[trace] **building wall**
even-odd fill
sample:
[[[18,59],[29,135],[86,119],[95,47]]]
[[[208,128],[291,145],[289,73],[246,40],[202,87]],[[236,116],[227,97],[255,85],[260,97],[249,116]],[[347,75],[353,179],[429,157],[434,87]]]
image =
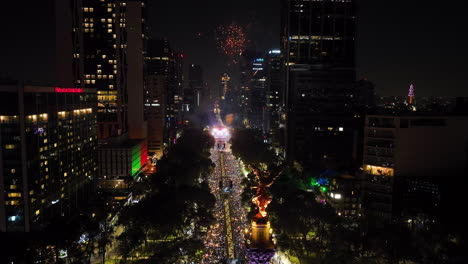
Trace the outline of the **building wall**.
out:
[[[88,89],[72,91],[68,89],[50,87],[24,86],[10,87],[8,92],[0,90],[0,134],[2,147],[0,179],[0,191],[3,201],[0,205],[0,227],[4,231],[28,231],[41,228],[52,217],[58,215],[72,215],[80,205],[80,202],[86,199],[88,185],[95,179],[97,167],[95,152],[97,147],[96,124],[96,98],[95,91]]]
[[[147,159],[147,147],[146,140],[134,140],[123,138],[118,139],[114,139],[109,146],[101,146],[98,151],[99,171],[99,177],[101,181],[120,179],[128,177],[136,177],[142,168],[146,165]]]
[[[376,116],[368,115],[366,119],[364,155],[364,165],[373,165],[393,169],[392,176],[434,176],[438,175],[457,176],[461,174],[466,170],[468,137],[468,121],[467,117],[427,116]]]
[[[286,154],[288,160],[298,159],[303,161],[309,159],[317,161],[325,155],[334,156],[343,160],[349,160],[353,156],[356,128],[356,120],[352,110],[352,101],[354,78],[354,69],[336,69],[324,67],[312,67],[307,64],[304,69],[296,68],[291,68],[288,93],[286,101],[287,115]]]
[[[165,102],[163,93],[165,89],[165,77],[161,75],[147,75],[147,89],[148,91],[145,104],[148,126],[148,155],[155,155],[157,159],[161,158],[163,154],[164,148],[164,135],[165,113]]]
[[[446,177],[457,177],[465,173],[467,168],[468,136],[468,118],[464,117],[445,117],[439,118],[435,117],[423,118],[408,118],[409,124],[408,128],[401,128],[401,122],[407,118],[400,117],[400,126],[397,130],[397,144],[395,152],[395,172],[397,175],[412,176],[421,176],[438,175]]]
[[[125,28],[126,34],[126,46],[127,74],[126,84],[128,99],[128,134],[129,138],[146,138],[147,133],[146,122],[144,115],[144,79],[143,42],[142,7],[142,2],[138,1],[132,2],[126,2],[126,6],[120,8],[125,8],[125,14],[126,24]]]
[[[283,0],[283,13],[281,37],[284,45],[282,50],[288,50],[289,58],[288,62],[299,63],[330,63],[336,65],[354,65],[354,46],[356,15],[356,8],[354,0],[335,1],[332,0],[308,1]]]
[[[395,188],[399,188],[400,182],[421,181],[420,188],[428,177],[439,181],[449,178],[460,178],[466,175],[468,146],[468,118],[455,116],[399,116],[367,115],[364,132],[364,154],[363,158],[364,180],[364,194],[363,198],[367,216],[375,217],[375,223],[381,223],[380,227],[389,222],[395,215],[399,216],[402,212],[397,212],[402,205],[395,207],[394,202],[402,199],[395,196]],[[401,194],[411,193],[404,189],[397,192]],[[435,208],[432,203],[431,211]],[[418,189],[412,191],[423,191]]]

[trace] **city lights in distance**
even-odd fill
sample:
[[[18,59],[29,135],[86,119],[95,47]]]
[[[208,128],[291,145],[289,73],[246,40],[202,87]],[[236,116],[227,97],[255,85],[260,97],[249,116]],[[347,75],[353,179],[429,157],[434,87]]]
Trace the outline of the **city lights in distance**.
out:
[[[271,50],[270,49],[269,54],[281,54],[281,51],[279,50]]]
[[[211,134],[217,139],[224,139],[229,137],[230,135],[230,134],[227,128],[216,128],[216,127],[212,129]]]

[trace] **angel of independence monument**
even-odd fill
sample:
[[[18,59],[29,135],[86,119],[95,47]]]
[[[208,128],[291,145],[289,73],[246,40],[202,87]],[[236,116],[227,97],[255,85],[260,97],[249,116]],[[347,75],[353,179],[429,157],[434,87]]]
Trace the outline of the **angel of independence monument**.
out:
[[[252,189],[256,189],[256,195],[252,198],[252,202],[257,206],[258,213],[251,219],[251,234],[247,237],[246,246],[247,256],[249,264],[269,264],[276,251],[276,247],[272,240],[271,233],[271,228],[266,209],[269,204],[272,200],[267,189],[275,182],[279,175],[272,177],[267,171],[261,171],[257,168],[250,166],[259,183]]]

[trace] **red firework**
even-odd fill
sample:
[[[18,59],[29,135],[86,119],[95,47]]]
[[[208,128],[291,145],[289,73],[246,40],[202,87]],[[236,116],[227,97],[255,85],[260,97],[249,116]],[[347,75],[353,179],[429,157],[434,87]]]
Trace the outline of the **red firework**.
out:
[[[232,58],[235,63],[237,61],[237,57],[241,56],[245,49],[247,42],[246,34],[241,26],[234,23],[229,24],[231,25],[222,25],[217,28],[215,37],[218,45],[218,50],[222,53]]]

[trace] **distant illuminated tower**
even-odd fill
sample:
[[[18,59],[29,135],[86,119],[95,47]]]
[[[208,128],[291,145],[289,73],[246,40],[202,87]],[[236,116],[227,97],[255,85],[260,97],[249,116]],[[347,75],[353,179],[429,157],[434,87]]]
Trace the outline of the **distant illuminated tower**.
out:
[[[409,100],[409,104],[413,104],[414,102],[414,95],[415,97],[414,90],[414,86],[415,85],[411,84],[409,90],[409,95],[408,93]]]
[[[222,98],[224,101],[227,91],[228,87],[228,83],[230,79],[230,78],[227,73],[224,73],[221,79],[222,81],[223,87],[223,91],[221,96],[221,100]]]

